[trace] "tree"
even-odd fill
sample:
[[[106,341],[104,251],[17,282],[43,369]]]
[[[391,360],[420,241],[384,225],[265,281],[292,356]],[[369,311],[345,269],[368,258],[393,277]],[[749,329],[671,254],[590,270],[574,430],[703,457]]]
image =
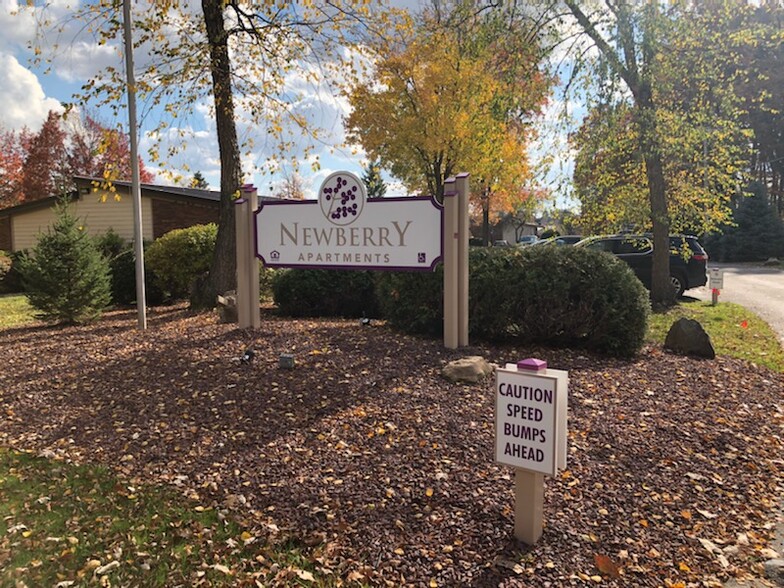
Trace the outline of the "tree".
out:
[[[131,180],[129,138],[122,133],[104,126],[88,115],[78,119],[71,117],[65,121],[60,114],[50,111],[40,130],[36,134],[24,128],[17,133],[13,131],[2,131],[3,142],[0,148],[0,202],[7,205],[59,195],[75,190],[73,175],[87,176],[101,179],[108,185],[117,180]],[[140,178],[142,182],[153,182],[153,176],[140,160]]]
[[[20,271],[29,302],[37,311],[37,317],[44,320],[74,324],[92,321],[98,318],[111,299],[111,285],[109,263],[100,253],[94,241],[87,233],[79,220],[70,213],[67,205],[64,201],[58,204],[55,223],[39,239],[30,256],[22,257]]]
[[[209,184],[206,180],[203,175],[200,171],[196,171],[190,183],[191,187],[201,189],[205,189],[205,190],[209,188]]]
[[[202,0],[200,14],[188,2],[169,0],[146,5],[134,15],[134,45],[144,47],[149,53],[144,70],[136,74],[138,101],[164,113],[154,135],[160,138],[171,136],[168,126],[174,119],[185,119],[202,101],[209,100],[216,124],[221,165],[219,229],[214,257],[208,276],[196,291],[190,303],[197,308],[214,306],[217,293],[236,288],[234,201],[243,179],[242,154],[259,151],[252,138],[240,145],[234,114],[236,96],[250,118],[247,122],[265,138],[268,167],[278,168],[280,156],[306,137],[309,142],[302,150],[301,158],[308,159],[320,134],[303,99],[290,85],[290,73],[296,70],[305,83],[340,83],[356,75],[357,50],[346,51],[340,46],[359,41],[359,30],[372,31],[370,3],[362,0],[349,0],[345,3],[243,3],[236,0]],[[74,101],[108,106],[117,114],[124,105],[125,79],[121,68],[106,68],[86,84]],[[118,2],[90,4],[73,9],[72,20],[88,23],[99,44],[115,44],[122,24]],[[188,127],[178,128],[179,140],[172,142],[162,155],[160,141],[149,150],[152,161],[162,164],[187,143]],[[374,10],[373,16],[384,20],[386,28],[396,29],[387,12]],[[294,168],[300,158],[293,157]],[[311,164],[318,168],[317,158]]]
[[[69,134],[68,163],[72,175],[81,175],[103,179],[108,185],[117,180],[130,181],[132,176],[130,152],[130,140],[127,134],[102,124],[89,115],[84,115],[71,129]],[[154,181],[153,175],[139,158],[139,174],[141,183],[150,183]]]
[[[281,199],[300,200],[305,199],[305,194],[302,179],[297,172],[294,173],[286,177],[274,196]]]
[[[756,182],[750,186],[750,195],[740,200],[734,208],[733,220],[734,224],[725,226],[719,235],[708,237],[705,244],[712,258],[721,261],[759,261],[774,257],[784,257],[784,223],[779,216],[775,207],[770,204],[763,184]]]
[[[444,180],[460,171],[469,170],[483,188],[474,195],[475,201],[490,192],[509,197],[522,195],[521,187],[529,176],[526,147],[532,136],[531,127],[525,123],[543,105],[550,81],[538,71],[540,55],[536,36],[515,8],[478,7],[474,2],[458,1],[453,3],[436,3],[431,11],[425,12],[413,33],[402,43],[376,45],[377,57],[374,74],[369,80],[354,86],[349,97],[352,111],[346,122],[349,139],[362,145],[372,159],[378,160],[412,191],[432,194],[440,200],[443,196]],[[514,208],[509,201],[500,208]]]
[[[671,305],[675,300],[669,281],[669,233],[673,224],[672,209],[692,206],[691,220],[701,220],[714,228],[726,214],[727,186],[738,167],[735,152],[730,149],[725,157],[716,158],[722,163],[731,162],[732,168],[708,167],[702,154],[709,141],[716,147],[721,141],[711,139],[738,134],[732,123],[733,113],[732,83],[720,75],[720,65],[729,46],[715,35],[701,36],[696,22],[704,21],[700,3],[667,5],[622,1],[601,3],[599,10],[589,13],[575,0],[565,0],[565,4],[581,29],[591,40],[598,51],[597,72],[604,85],[599,86],[607,97],[628,96],[628,104],[608,113],[614,117],[607,123],[598,114],[590,124],[602,127],[610,141],[592,151],[615,164],[609,167],[617,179],[608,178],[604,193],[624,175],[624,166],[635,168],[629,179],[632,186],[625,192],[634,200],[643,192],[647,201],[636,200],[638,207],[645,205],[653,235],[654,248],[651,296],[655,305]],[[694,182],[700,171],[704,180],[710,170],[717,171],[709,181]],[[602,204],[603,194],[593,189],[594,203]],[[611,125],[618,127],[624,135],[619,143]],[[710,13],[732,1],[713,3]],[[591,176],[587,157],[581,170]],[[593,164],[597,173],[604,169]],[[708,128],[716,121],[719,127]]]
[[[24,151],[18,134],[12,131],[2,130],[0,134],[0,209],[17,204],[21,197],[21,188],[23,177]]]
[[[387,188],[386,184],[383,179],[380,172],[381,166],[380,162],[376,159],[368,162],[367,166],[363,171],[362,180],[366,187],[367,193],[367,197],[370,199],[376,199],[383,198],[386,192]]]
[[[68,165],[66,146],[66,133],[61,127],[59,115],[51,110],[39,133],[31,136],[25,148],[26,153],[23,168],[23,174],[21,187],[22,193],[21,200],[26,201],[40,199],[54,195],[59,196],[67,192],[71,181]]]

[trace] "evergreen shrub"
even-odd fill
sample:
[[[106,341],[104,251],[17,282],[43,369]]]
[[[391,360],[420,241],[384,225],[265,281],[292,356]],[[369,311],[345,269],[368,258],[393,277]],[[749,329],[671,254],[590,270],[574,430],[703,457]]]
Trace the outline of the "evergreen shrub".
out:
[[[378,273],[376,277],[376,294],[382,316],[393,326],[407,333],[435,336],[441,336],[443,332],[443,266],[439,265],[435,272],[388,272]]]
[[[20,256],[20,271],[24,287],[31,305],[37,311],[36,316],[42,320],[75,324],[98,319],[111,299],[109,265],[77,218],[71,214],[66,203],[59,203],[56,208],[56,220],[46,233],[41,235],[29,256]]]
[[[569,247],[529,247],[525,248],[473,248],[469,250],[469,329],[471,337],[488,341],[580,347],[616,356],[633,356],[643,345],[650,305],[648,293],[627,265],[610,255],[586,249]],[[440,271],[434,274],[410,273],[378,274],[377,293],[383,316],[394,326],[406,332],[439,336],[443,333],[442,275]]]
[[[703,241],[710,258],[720,262],[749,261],[763,261],[772,257],[784,258],[784,224],[775,207],[770,205],[765,186],[754,182],[750,187],[750,194],[738,202],[733,211],[734,224],[724,226],[719,234],[707,236]]]
[[[374,280],[373,273],[366,271],[349,271],[288,269],[276,271],[273,275],[271,284],[273,299],[281,314],[294,317],[315,316],[366,317],[378,317],[378,311],[374,291]]]
[[[213,255],[217,236],[217,225],[212,223],[204,225],[196,225],[182,229],[176,229],[165,234],[151,244],[145,254],[145,263],[152,271],[155,284],[172,298],[187,298],[194,280],[209,270]]]
[[[650,309],[649,294],[628,265],[609,254],[584,248],[566,247],[530,247],[514,253],[508,273],[503,277],[511,283],[505,287],[511,299],[507,304],[509,324],[504,330],[491,334],[493,339],[511,338],[522,343],[539,343],[557,346],[580,347],[615,356],[633,356],[643,345]],[[493,311],[486,305],[483,310],[476,308],[472,324],[482,321],[482,313]]]

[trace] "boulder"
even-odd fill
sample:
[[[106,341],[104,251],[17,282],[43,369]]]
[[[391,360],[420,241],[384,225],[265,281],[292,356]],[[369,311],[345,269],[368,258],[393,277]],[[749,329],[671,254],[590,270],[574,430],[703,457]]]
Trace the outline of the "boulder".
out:
[[[715,359],[715,351],[708,335],[698,321],[686,318],[680,318],[673,324],[668,333],[665,340],[664,347],[679,355],[685,355],[711,359]]]
[[[767,267],[780,267],[781,265],[781,261],[777,258],[770,258],[765,261],[763,265]]]
[[[442,373],[444,377],[453,382],[463,381],[462,382],[476,383],[482,380],[493,372],[493,367],[482,356],[469,356],[451,362],[443,368]]]
[[[779,586],[784,586],[784,559],[777,558],[769,560],[764,563],[764,567],[767,578]]]

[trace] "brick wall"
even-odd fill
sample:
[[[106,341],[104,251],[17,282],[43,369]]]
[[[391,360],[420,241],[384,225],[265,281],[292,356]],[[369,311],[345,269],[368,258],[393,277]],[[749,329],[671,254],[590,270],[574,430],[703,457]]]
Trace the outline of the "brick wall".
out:
[[[219,219],[219,203],[210,201],[198,202],[188,201],[187,203],[178,201],[159,199],[152,199],[153,237],[155,239],[172,230],[192,226],[197,224],[218,223]]]
[[[6,216],[4,217],[0,217],[0,249],[9,253],[12,249],[11,220],[11,216]]]

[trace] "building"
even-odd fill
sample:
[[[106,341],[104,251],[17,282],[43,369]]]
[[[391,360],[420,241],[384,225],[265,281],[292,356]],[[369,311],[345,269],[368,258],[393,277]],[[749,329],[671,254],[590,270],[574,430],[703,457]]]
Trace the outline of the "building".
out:
[[[219,218],[220,193],[216,191],[182,187],[141,184],[142,222],[144,240],[153,240],[174,229],[213,222],[217,223]],[[130,182],[117,181],[113,183],[116,193],[98,187],[99,179],[85,177],[74,177],[77,188],[70,196],[73,214],[81,220],[90,234],[101,235],[111,229],[122,238],[131,241],[134,237],[133,201]],[[49,197],[10,207],[0,210],[0,250],[15,251],[35,247],[39,234],[45,233],[55,220],[56,197]]]

